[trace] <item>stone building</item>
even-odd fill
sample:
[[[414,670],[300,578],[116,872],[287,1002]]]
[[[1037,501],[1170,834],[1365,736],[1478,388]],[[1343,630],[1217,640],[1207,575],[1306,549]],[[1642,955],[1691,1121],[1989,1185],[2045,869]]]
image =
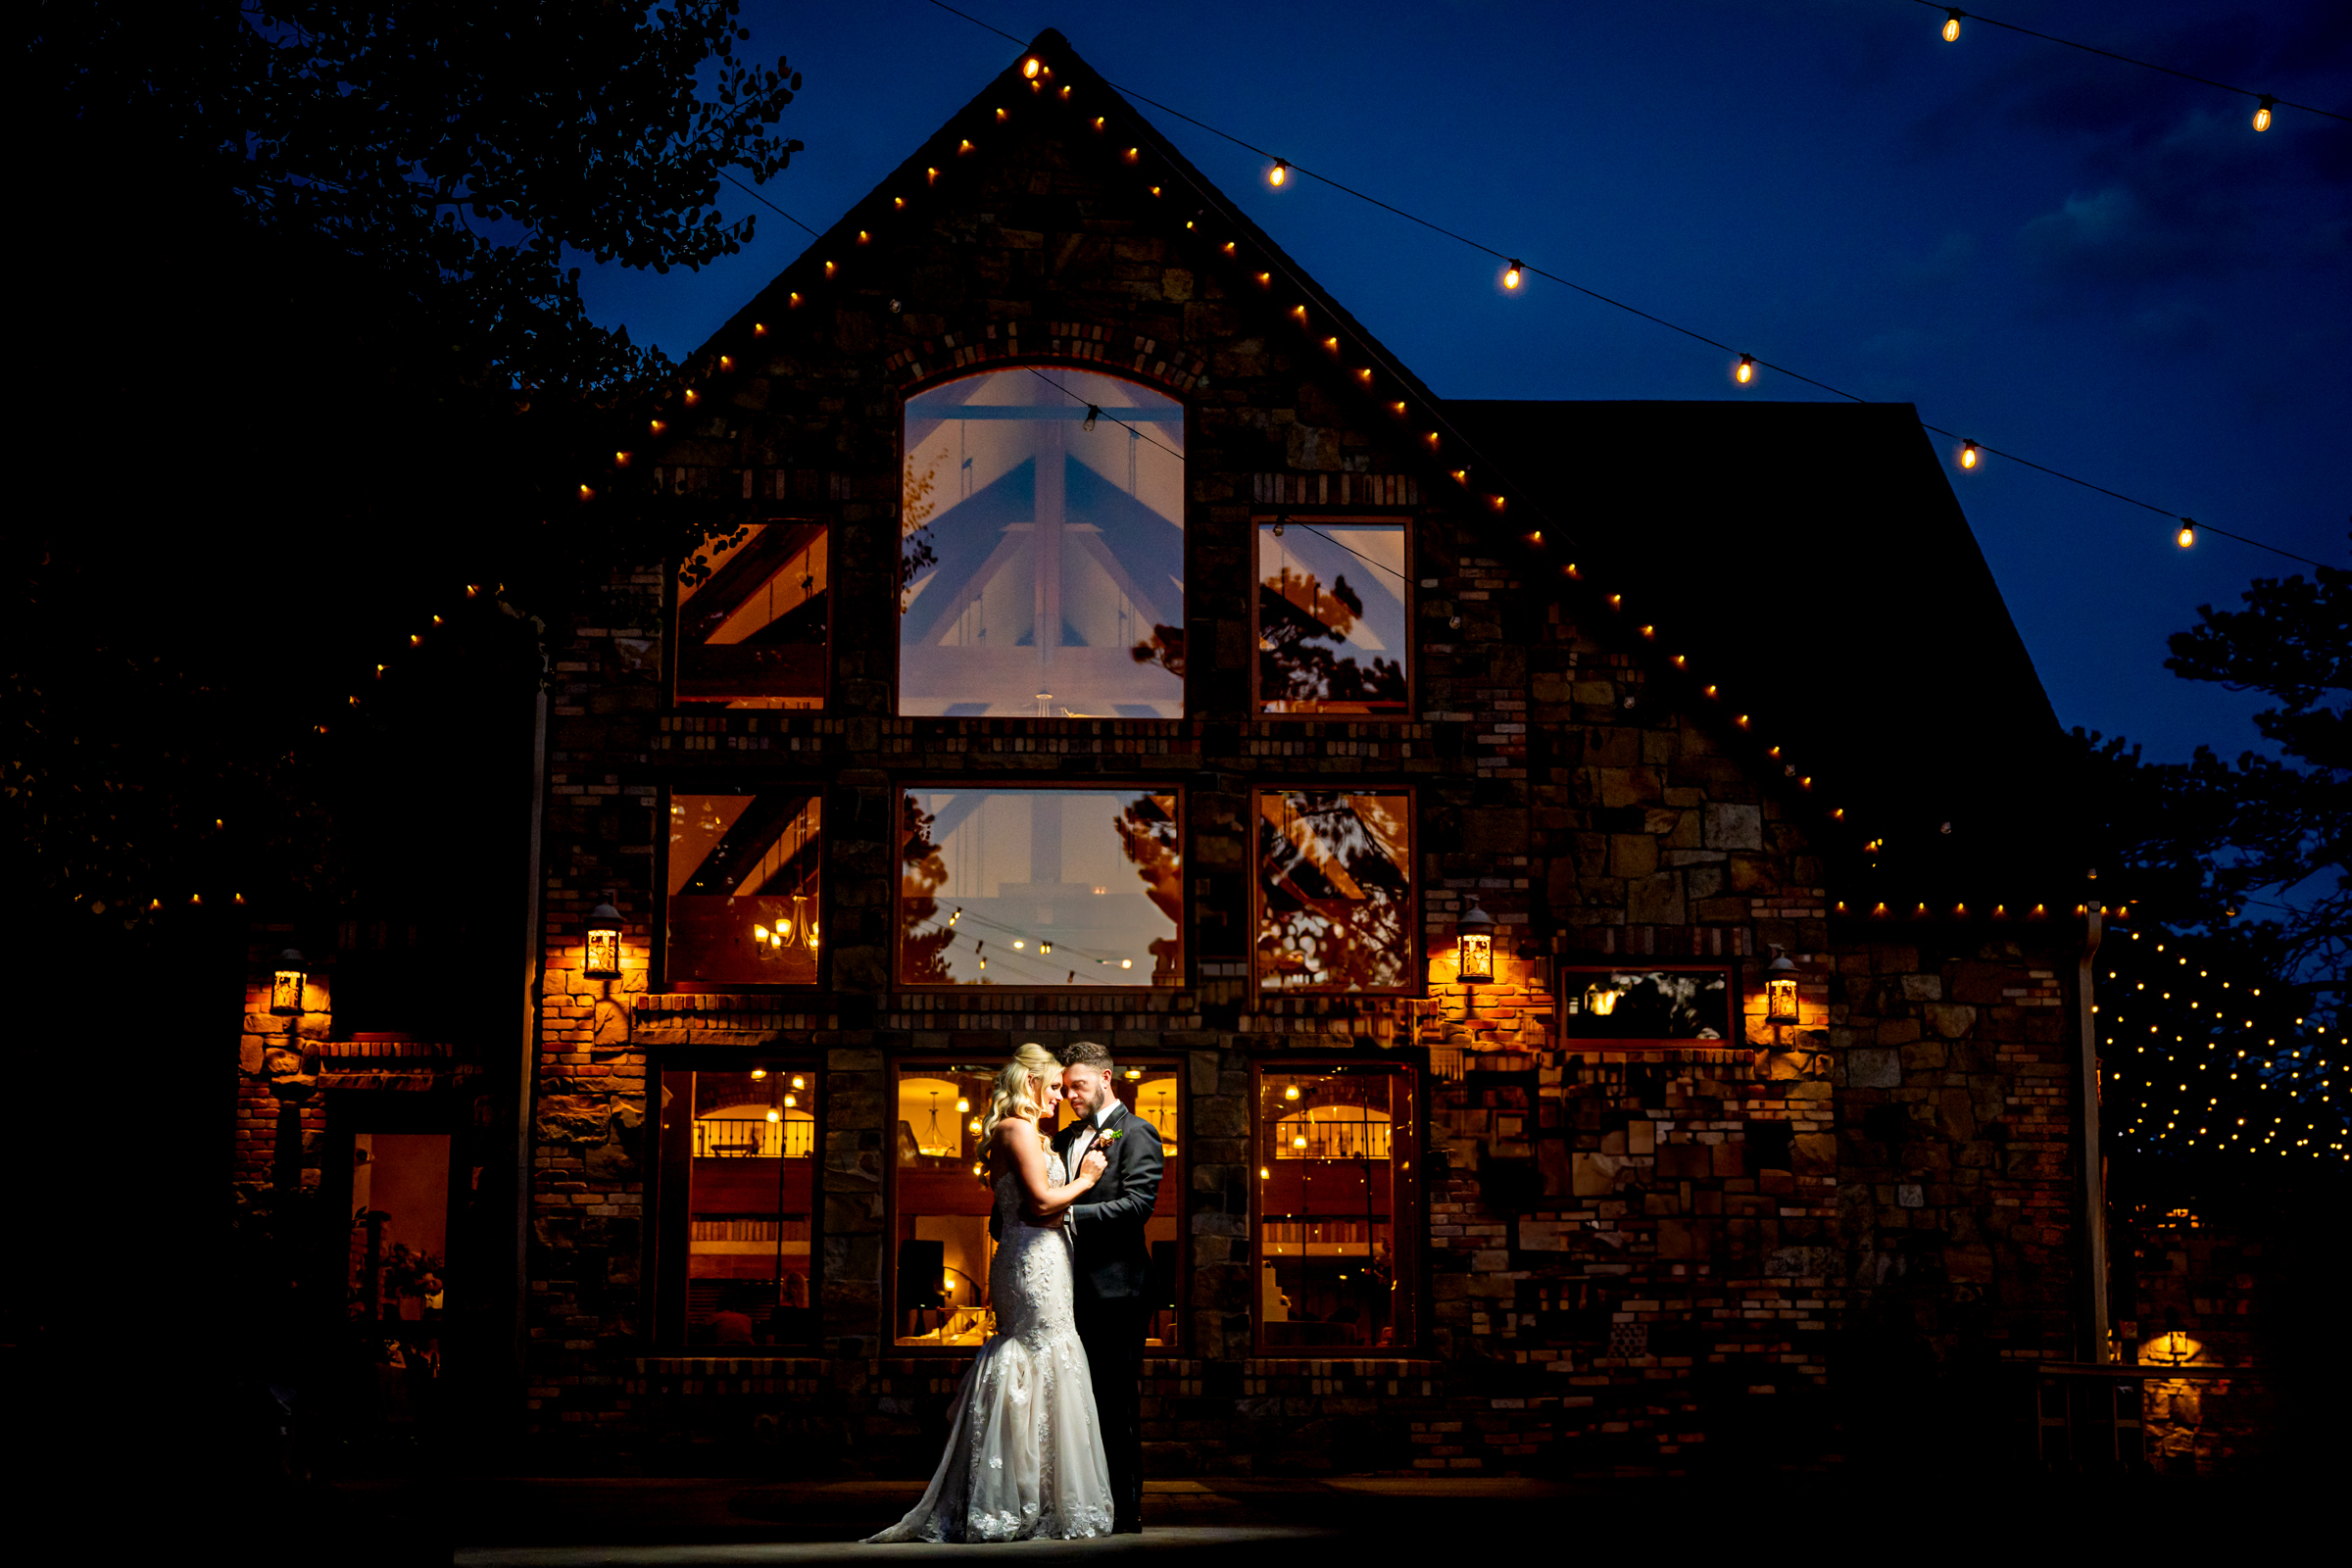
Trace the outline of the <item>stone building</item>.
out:
[[[1147,1368],[1147,1443],[1161,1469],[1365,1468],[1582,1474],[1836,1453],[2013,1363],[2086,1358],[2100,1348],[2086,964],[2098,928],[2049,707],[1928,440],[1908,406],[1463,402],[1437,397],[1049,31],[711,338],[598,486],[641,484],[727,501],[739,525],[687,562],[615,562],[600,612],[550,633],[527,1141],[528,1188],[514,1224],[481,1226],[476,1277],[518,1274],[523,1421],[541,1438],[613,1452],[760,1440],[806,1466],[928,1467],[949,1395],[986,1326],[986,1198],[972,1171],[984,1079],[1021,1042],[1103,1041],[1169,1152],[1152,1236],[1165,1293]],[[257,1005],[248,1078],[284,1026]]]

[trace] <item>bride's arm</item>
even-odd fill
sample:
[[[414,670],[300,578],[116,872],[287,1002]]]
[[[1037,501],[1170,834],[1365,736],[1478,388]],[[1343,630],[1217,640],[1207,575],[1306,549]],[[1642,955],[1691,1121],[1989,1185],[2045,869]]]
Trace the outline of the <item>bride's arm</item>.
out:
[[[1033,1220],[1049,1219],[1060,1214],[1094,1186],[1106,1162],[1091,1152],[1076,1179],[1058,1186],[1051,1183],[1049,1162],[1032,1124],[1014,1117],[998,1122],[992,1133],[1002,1156],[1011,1160],[1025,1197],[1025,1213]]]

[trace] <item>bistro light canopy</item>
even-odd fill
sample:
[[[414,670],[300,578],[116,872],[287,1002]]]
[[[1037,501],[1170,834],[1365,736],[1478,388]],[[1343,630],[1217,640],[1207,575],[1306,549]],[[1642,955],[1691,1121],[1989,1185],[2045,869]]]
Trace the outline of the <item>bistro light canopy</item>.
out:
[[[302,1012],[307,964],[303,955],[296,949],[288,948],[278,956],[273,972],[270,1006],[271,1013],[281,1015],[293,1015]]]
[[[1457,954],[1458,979],[1465,983],[1490,983],[1494,979],[1493,958],[1493,938],[1494,918],[1473,899],[1469,907],[1457,922]]]
[[[1798,994],[1794,963],[1787,957],[1779,946],[1775,945],[1772,950],[1774,956],[1767,968],[1767,1021],[1773,1025],[1794,1024],[1799,1021]]]
[[[586,953],[583,972],[588,979],[614,979],[620,976],[620,941],[622,922],[619,912],[609,902],[600,904],[590,912],[586,922]]]

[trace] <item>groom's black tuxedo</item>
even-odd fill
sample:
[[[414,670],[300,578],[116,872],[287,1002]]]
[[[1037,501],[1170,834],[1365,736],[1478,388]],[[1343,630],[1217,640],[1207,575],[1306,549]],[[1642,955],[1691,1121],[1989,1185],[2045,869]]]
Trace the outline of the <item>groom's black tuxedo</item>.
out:
[[[1158,1130],[1121,1103],[1114,1103],[1094,1136],[1093,1147],[1114,1134],[1105,1151],[1109,1164],[1084,1200],[1066,1211],[1074,1245],[1074,1304],[1077,1329],[1088,1357],[1112,1485],[1115,1530],[1140,1530],[1141,1482],[1140,1385],[1142,1351],[1152,1316],[1156,1307],[1146,1224],[1154,1207],[1165,1162]],[[1053,1143],[1072,1174],[1083,1155],[1071,1156],[1081,1135],[1094,1119],[1087,1116],[1060,1130]]]

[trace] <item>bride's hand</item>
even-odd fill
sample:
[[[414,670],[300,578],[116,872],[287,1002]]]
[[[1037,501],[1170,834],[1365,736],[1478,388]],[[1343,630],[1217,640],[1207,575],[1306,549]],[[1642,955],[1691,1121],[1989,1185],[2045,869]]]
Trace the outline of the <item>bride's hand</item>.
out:
[[[1090,1151],[1081,1163],[1080,1173],[1082,1177],[1091,1181],[1098,1180],[1107,1168],[1108,1162],[1107,1155],[1099,1149]]]

